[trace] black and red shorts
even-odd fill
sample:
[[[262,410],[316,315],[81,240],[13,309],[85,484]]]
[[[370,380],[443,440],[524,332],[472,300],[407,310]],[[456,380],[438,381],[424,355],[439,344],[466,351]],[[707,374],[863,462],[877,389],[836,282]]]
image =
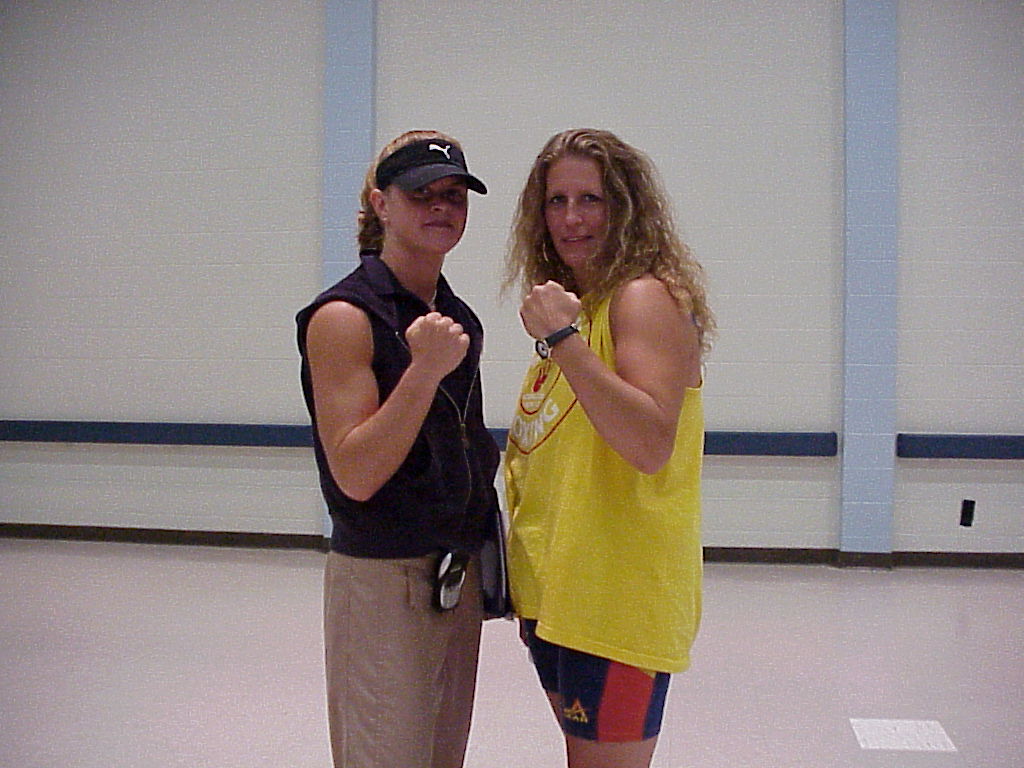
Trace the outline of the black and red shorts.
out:
[[[648,671],[550,643],[536,636],[536,621],[523,620],[532,659],[544,690],[561,696],[562,703],[560,719],[561,727],[566,734],[596,742],[629,742],[645,740],[657,736],[661,728],[665,701],[670,679],[669,673]]]

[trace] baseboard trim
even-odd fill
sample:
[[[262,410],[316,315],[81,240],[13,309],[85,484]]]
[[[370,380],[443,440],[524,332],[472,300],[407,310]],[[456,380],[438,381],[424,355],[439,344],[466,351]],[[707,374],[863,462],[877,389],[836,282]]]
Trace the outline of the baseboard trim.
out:
[[[893,553],[860,553],[844,552],[834,549],[792,548],[720,547],[704,547],[705,562],[772,564],[815,564],[848,567],[892,568],[894,564]]]
[[[726,547],[704,547],[704,562],[777,564],[836,564],[836,550],[820,549],[780,548]]]
[[[926,551],[879,553],[847,552],[833,549],[712,547],[704,547],[705,562],[772,564],[820,564],[841,567],[887,568],[902,567],[952,567],[1017,569],[1024,568],[1024,552],[930,552]]]
[[[894,565],[909,567],[953,567],[986,568],[1017,569],[1024,568],[1024,553],[944,552],[893,552]]]
[[[210,531],[21,523],[0,523],[0,538],[40,539],[223,547],[328,550],[328,539],[320,535],[244,532]],[[914,552],[868,553],[844,552],[836,549],[733,547],[704,547],[704,560],[710,563],[788,564],[801,565],[815,564],[842,567],[892,568],[897,567],[951,567],[1014,569],[1024,568],[1024,553],[946,552]]]

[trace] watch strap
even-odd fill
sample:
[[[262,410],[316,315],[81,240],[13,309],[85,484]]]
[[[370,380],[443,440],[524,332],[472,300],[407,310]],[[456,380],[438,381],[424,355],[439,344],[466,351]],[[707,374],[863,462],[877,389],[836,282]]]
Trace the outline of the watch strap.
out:
[[[579,330],[574,324],[571,324],[558,330],[546,337],[544,340],[549,350],[553,348],[558,343]]]
[[[535,350],[542,359],[548,359],[552,348],[558,343],[579,330],[573,323],[556,331],[545,338],[536,340],[535,345]]]

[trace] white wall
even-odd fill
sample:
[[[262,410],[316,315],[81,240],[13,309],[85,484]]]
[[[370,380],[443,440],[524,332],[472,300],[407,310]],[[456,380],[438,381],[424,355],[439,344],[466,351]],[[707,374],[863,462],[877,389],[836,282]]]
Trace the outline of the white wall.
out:
[[[2,172],[3,290],[3,360],[18,362],[0,368],[0,402],[5,413],[17,418],[275,422],[300,420],[304,412],[294,387],[294,346],[289,334],[296,305],[318,284],[320,145],[321,10],[319,2],[269,3],[223,0],[213,3],[75,3],[53,1],[7,4],[0,42],[3,72]]]
[[[273,3],[226,0],[208,3],[90,3],[38,0],[5,4],[0,31],[0,233],[0,414],[11,419],[299,423],[306,417],[298,388],[292,316],[319,285],[322,4],[313,0]],[[0,521],[230,530],[318,531],[321,512],[307,451],[31,445],[0,444]]]
[[[957,0],[903,0],[900,5],[901,123],[900,191],[900,263],[899,430],[906,432],[1024,434],[1024,96],[1024,4],[1010,0],[964,3]],[[1024,489],[1019,462],[901,460],[898,466],[893,539],[895,550],[954,551],[1024,551]],[[960,506],[963,498],[977,500],[974,527],[959,527]]]
[[[39,0],[6,5],[0,38],[0,418],[282,423],[304,423],[291,318],[320,287],[320,155],[324,9],[320,1],[102,4]],[[488,330],[484,372],[488,423],[506,427],[530,350],[512,302],[498,299],[502,255],[514,202],[533,157],[551,133],[581,124],[611,129],[650,154],[662,171],[684,233],[707,269],[722,336],[707,365],[708,429],[836,431],[840,430],[843,225],[842,4],[839,0],[580,2],[481,3],[470,0],[389,0],[377,3],[377,145],[408,128],[440,128],[464,141],[471,169],[487,182],[492,194],[472,199],[468,234],[449,260],[446,274],[481,314]],[[1020,3],[905,0],[901,5],[901,431],[1024,431],[1021,401],[1021,129],[1022,22]],[[0,521],[319,534],[322,512],[309,450],[36,445],[0,443]],[[711,546],[833,548],[839,545],[839,468],[836,459],[707,457],[704,541]],[[1023,551],[1022,486],[1017,463],[901,462],[896,494],[896,550]],[[978,498],[976,529],[956,530],[961,497]]]
[[[300,534],[319,534],[322,505],[309,450],[289,449],[206,447],[159,447],[120,445],[71,445],[0,443],[0,479],[3,522],[182,530]]]

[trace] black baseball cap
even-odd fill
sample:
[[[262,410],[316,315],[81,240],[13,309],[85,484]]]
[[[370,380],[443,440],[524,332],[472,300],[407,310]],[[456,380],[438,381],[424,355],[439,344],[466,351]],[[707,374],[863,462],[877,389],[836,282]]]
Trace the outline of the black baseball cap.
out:
[[[415,190],[443,177],[456,176],[465,179],[468,188],[480,194],[488,194],[484,183],[469,173],[463,152],[457,145],[438,139],[425,139],[410,143],[396,150],[379,162],[375,173],[376,187],[382,190],[392,183],[407,191]]]

